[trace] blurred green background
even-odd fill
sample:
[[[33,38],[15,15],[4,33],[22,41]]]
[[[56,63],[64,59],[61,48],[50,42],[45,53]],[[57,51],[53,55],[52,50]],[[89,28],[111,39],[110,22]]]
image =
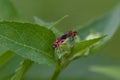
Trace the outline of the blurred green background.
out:
[[[118,3],[120,2],[120,0],[9,0],[12,2],[16,9],[19,13],[20,16],[22,16],[21,20],[23,20],[27,22],[34,22],[34,16],[36,16],[44,20],[44,21],[51,22],[55,21],[62,17],[66,15],[69,15],[69,17],[65,19],[57,25],[57,28],[61,30],[59,31],[63,31],[63,32],[76,27],[79,25],[83,25],[90,21],[92,19],[94,19],[102,15],[103,15],[110,10]],[[92,56],[86,57],[88,58],[83,58],[73,62],[72,64],[68,66],[68,68],[64,70],[61,74],[59,78],[59,80],[120,80],[120,43],[119,45],[120,37],[120,28],[119,28],[116,33],[114,37],[112,39],[102,51]],[[49,80],[53,72],[53,67],[48,66],[46,65],[42,65],[34,64],[25,76],[25,80]],[[62,29],[61,28],[61,27],[65,27],[64,30]],[[99,73],[95,72],[97,71],[101,73]],[[98,66],[97,68],[95,67]]]

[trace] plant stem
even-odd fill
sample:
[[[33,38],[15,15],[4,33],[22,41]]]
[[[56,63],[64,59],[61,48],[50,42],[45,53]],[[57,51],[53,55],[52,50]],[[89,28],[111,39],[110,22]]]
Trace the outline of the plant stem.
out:
[[[65,57],[63,58],[62,58],[60,62],[55,68],[55,70],[51,79],[52,80],[57,80],[57,79],[59,75],[62,71],[63,70],[69,65],[70,61],[68,61]]]
[[[31,66],[33,62],[33,61],[27,59],[25,60],[21,63],[19,67],[11,78],[10,80],[22,80],[24,75],[28,70]]]
[[[51,79],[52,80],[57,80],[57,78],[59,75],[61,71],[61,68],[57,66]]]

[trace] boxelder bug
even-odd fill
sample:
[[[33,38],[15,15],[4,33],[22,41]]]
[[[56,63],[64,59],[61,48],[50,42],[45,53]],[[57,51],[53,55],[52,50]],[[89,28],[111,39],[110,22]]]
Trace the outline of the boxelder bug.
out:
[[[67,38],[72,37],[72,40],[74,40],[74,38],[78,33],[76,31],[72,30],[70,31],[69,31],[65,34],[58,38],[57,39],[54,43],[53,46],[53,48],[56,48],[62,44]]]

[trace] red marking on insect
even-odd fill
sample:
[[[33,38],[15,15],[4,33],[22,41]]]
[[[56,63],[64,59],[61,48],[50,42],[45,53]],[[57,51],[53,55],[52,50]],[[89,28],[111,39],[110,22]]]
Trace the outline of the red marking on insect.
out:
[[[75,37],[78,33],[76,31],[72,30],[68,32],[60,37],[54,42],[53,47],[54,48],[58,47],[59,46],[69,37]]]
[[[79,34],[75,31],[73,30],[72,30],[67,33],[68,35],[68,37],[73,37]]]

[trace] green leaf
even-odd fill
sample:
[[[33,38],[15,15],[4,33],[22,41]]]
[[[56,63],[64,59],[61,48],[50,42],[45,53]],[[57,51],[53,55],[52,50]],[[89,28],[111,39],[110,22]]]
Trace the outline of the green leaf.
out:
[[[47,28],[52,30],[55,34],[57,37],[61,35],[62,33],[58,31],[60,30],[57,30],[56,25],[61,22],[61,21],[67,17],[69,16],[67,15],[66,15],[64,16],[58,20],[54,22],[46,22],[41,19],[37,17],[34,17],[35,21],[35,23],[39,24],[41,26],[47,27]]]
[[[5,79],[9,80],[11,80],[7,78],[11,78],[9,77],[14,73],[16,68],[18,68],[19,64],[17,63],[19,63],[24,59],[20,57],[21,56],[16,55],[15,56],[11,58],[7,63],[6,61],[6,64],[1,67],[0,68],[0,80],[7,80]]]
[[[38,25],[43,26],[49,29],[51,28],[51,27],[53,28],[51,29],[55,34],[56,36],[60,36],[61,34],[55,27],[52,27],[54,24],[56,24],[56,22],[46,22],[39,18],[35,17],[34,16],[35,21]]]
[[[108,35],[107,39],[106,37],[104,41],[106,41],[110,39],[114,34],[118,28],[120,23],[120,5],[119,5],[115,7],[111,12],[104,16],[100,18],[85,26],[79,29],[78,30],[78,31],[80,38],[84,39],[86,36],[90,34],[90,30],[93,30],[99,33],[103,34],[107,34]]]
[[[34,17],[35,23],[41,26],[43,26],[49,28],[55,23],[53,22],[46,22],[41,19],[37,17]]]
[[[19,55],[25,58],[29,59],[38,63],[53,64],[55,62],[54,55],[54,48],[53,50],[52,45],[55,39],[55,37],[51,30],[49,30],[41,26],[33,24],[27,23],[10,22],[0,22],[0,49],[2,48],[2,50],[0,50],[0,52],[1,54],[1,51],[7,50],[11,50],[18,54]]]
[[[7,61],[8,62],[13,56],[14,58],[15,53],[11,51],[6,51],[6,52],[1,54],[0,57],[0,66],[4,65],[4,63],[5,65]]]
[[[90,33],[91,29],[92,30],[100,34],[104,34],[108,35],[107,38],[104,39],[101,43],[102,44],[100,44],[96,47],[93,49],[91,49],[90,54],[93,54],[97,52],[102,48],[104,47],[105,43],[109,41],[115,33],[119,26],[120,22],[120,5],[118,5],[112,10],[110,11],[112,12],[110,12],[106,15],[98,19],[87,25],[82,28],[78,29],[78,33],[81,39],[85,39]]]
[[[18,14],[14,6],[13,5],[10,1],[11,0],[0,0],[0,20],[13,20],[18,18]]]
[[[103,39],[106,35],[96,38],[92,39],[79,42],[76,43],[73,47],[71,53],[71,55],[75,55],[81,52],[81,51],[86,49],[87,48],[88,48],[97,42]]]
[[[91,66],[90,69],[91,71],[103,74],[104,75],[114,78],[114,80],[120,80],[120,67],[118,66]]]
[[[22,80],[24,75],[31,66],[33,62],[29,60],[23,60],[25,61],[21,61],[23,62],[21,63],[19,68],[17,69],[15,73],[12,77],[11,80]]]
[[[35,21],[35,23],[40,24],[38,25],[42,26],[49,28],[52,28],[50,29],[55,28],[56,25],[60,22],[67,17],[69,16],[67,15],[66,15],[64,16],[58,20],[54,22],[46,22],[41,19],[37,17],[34,17]]]

